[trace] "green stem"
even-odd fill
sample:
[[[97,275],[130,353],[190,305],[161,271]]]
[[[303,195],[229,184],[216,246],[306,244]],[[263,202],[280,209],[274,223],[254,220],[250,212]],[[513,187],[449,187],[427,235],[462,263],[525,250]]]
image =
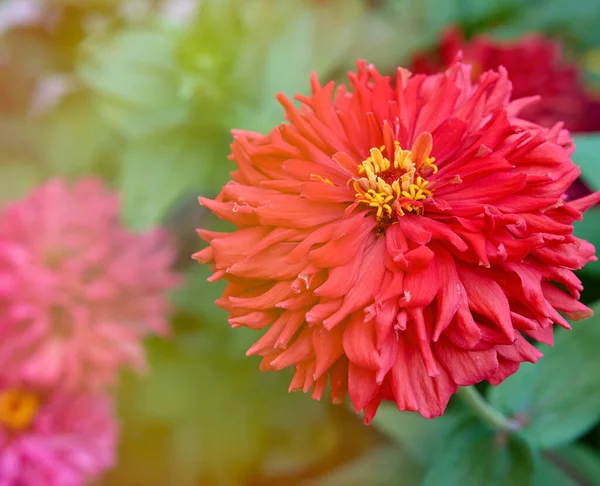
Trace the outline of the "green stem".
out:
[[[469,387],[460,387],[458,393],[469,408],[484,422],[495,430],[513,433],[520,429],[520,423],[507,417],[491,406],[479,393],[473,385]]]

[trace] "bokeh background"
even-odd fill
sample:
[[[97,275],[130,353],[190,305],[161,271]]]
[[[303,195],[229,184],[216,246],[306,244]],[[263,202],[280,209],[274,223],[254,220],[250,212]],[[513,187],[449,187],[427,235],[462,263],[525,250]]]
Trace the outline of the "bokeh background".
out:
[[[453,415],[431,422],[383,407],[373,425],[368,427],[346,407],[317,402],[302,394],[288,394],[289,373],[259,373],[258,358],[243,355],[255,337],[241,329],[231,332],[224,313],[213,304],[223,287],[205,282],[210,270],[192,262],[190,255],[201,247],[193,229],[197,227],[224,228],[196,203],[199,195],[215,197],[235,166],[228,159],[231,127],[265,132],[284,119],[274,94],[307,93],[310,72],[316,71],[322,80],[342,80],[360,57],[374,63],[381,72],[392,74],[397,65],[412,66],[417,56],[440,57],[439,45],[450,27],[467,40],[483,34],[499,41],[518,41],[533,31],[561,44],[563,52],[556,58],[572,67],[585,95],[588,125],[579,139],[575,159],[583,168],[583,183],[590,189],[600,189],[600,103],[600,2],[595,0],[0,0],[0,204],[14,200],[52,177],[76,180],[89,176],[101,177],[121,194],[123,222],[135,231],[164,225],[178,244],[177,268],[185,281],[173,294],[172,337],[147,341],[150,369],[144,376],[124,376],[117,393],[122,430],[118,466],[97,484],[104,486],[287,485],[310,486],[417,485]],[[569,380],[565,365],[594,378],[584,392],[597,398],[574,443],[543,454],[545,474],[534,477],[537,485],[600,485],[599,377],[600,361],[589,362],[549,364],[560,369],[558,380]],[[592,303],[600,296],[600,265],[592,265],[581,275],[586,285],[584,301]],[[592,209],[576,232],[593,242],[600,243],[600,210]],[[571,406],[565,400],[556,406],[561,410]],[[547,70],[543,62],[532,72]]]

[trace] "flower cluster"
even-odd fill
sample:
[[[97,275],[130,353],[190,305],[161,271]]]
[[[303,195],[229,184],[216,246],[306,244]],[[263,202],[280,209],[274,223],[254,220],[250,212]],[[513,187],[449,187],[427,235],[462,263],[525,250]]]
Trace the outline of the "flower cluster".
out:
[[[55,179],[33,192],[29,197],[4,207],[0,214],[0,474],[1,485],[80,485],[112,465],[116,435],[111,398],[106,392],[115,382],[121,367],[143,370],[145,362],[142,340],[147,334],[168,332],[166,292],[177,280],[170,268],[174,254],[164,234],[158,231],[137,235],[126,230],[119,222],[119,201],[114,194],[106,193],[99,181],[87,180],[72,186]]]
[[[414,75],[400,67],[393,82],[373,67],[360,61],[357,72],[349,75],[351,89],[329,83],[323,87],[313,76],[311,96],[297,95],[301,108],[279,95],[289,123],[279,125],[266,135],[236,130],[231,154],[238,167],[215,201],[200,197],[200,203],[238,227],[233,233],[198,230],[200,237],[210,244],[193,256],[199,262],[212,265],[212,281],[226,279],[227,287],[217,303],[230,313],[229,324],[265,331],[247,353],[262,356],[261,370],[296,369],[289,390],[303,390],[320,400],[329,382],[332,400],[339,403],[348,394],[357,412],[363,409],[366,423],[370,422],[382,400],[394,401],[400,410],[416,411],[428,418],[440,415],[458,386],[467,386],[486,380],[496,385],[515,372],[523,361],[536,362],[542,355],[529,340],[552,343],[554,324],[570,328],[564,316],[576,320],[590,316],[592,311],[578,301],[583,286],[573,272],[595,259],[593,246],[572,235],[573,223],[600,197],[600,193],[567,203],[563,194],[581,172],[569,159],[574,148],[561,123],[547,129],[519,117],[535,99],[511,99],[511,84],[505,68],[474,75],[470,65],[456,63],[440,74]]]

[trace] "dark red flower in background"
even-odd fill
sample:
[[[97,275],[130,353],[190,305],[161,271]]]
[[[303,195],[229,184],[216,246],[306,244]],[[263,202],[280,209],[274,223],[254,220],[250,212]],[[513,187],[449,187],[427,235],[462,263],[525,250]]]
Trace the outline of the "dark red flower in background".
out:
[[[193,256],[197,261],[213,265],[213,279],[229,282],[218,304],[229,312],[231,325],[266,331],[247,353],[262,356],[262,370],[296,369],[290,390],[312,391],[313,398],[320,399],[329,381],[333,402],[340,402],[348,394],[357,412],[364,409],[367,424],[383,399],[394,401],[400,410],[417,411],[427,418],[441,415],[457,386],[467,386],[486,380],[496,385],[516,371],[522,361],[536,362],[541,354],[526,338],[552,343],[554,324],[570,328],[562,314],[576,320],[590,316],[592,311],[578,301],[583,286],[573,272],[595,259],[593,246],[572,235],[573,224],[600,194],[567,203],[562,196],[581,171],[569,159],[574,147],[560,124],[546,130],[517,116],[529,108],[531,99],[511,99],[511,86],[506,70],[484,72],[474,82],[470,65],[456,64],[438,75],[415,75],[398,68],[395,83],[364,63],[359,63],[358,72],[349,74],[351,89],[329,83],[323,87],[313,76],[311,96],[297,96],[301,109],[280,95],[289,123],[274,128],[268,135],[236,131],[231,153],[238,169],[215,200],[200,198],[202,204],[239,228],[231,233],[198,230],[209,246]]]
[[[474,65],[473,76],[477,77],[482,72],[502,66],[507,70],[512,86],[513,98],[541,96],[539,101],[530,105],[521,112],[521,117],[548,128],[559,122],[564,122],[566,128],[572,132],[600,131],[600,101],[587,92],[580,78],[578,65],[568,62],[562,56],[560,43],[535,34],[529,35],[515,41],[501,42],[481,35],[466,41],[458,29],[452,28],[443,35],[440,45],[432,52],[416,56],[413,61],[411,68],[414,72],[430,74],[446,69],[454,60],[458,52],[462,51],[464,62]]]

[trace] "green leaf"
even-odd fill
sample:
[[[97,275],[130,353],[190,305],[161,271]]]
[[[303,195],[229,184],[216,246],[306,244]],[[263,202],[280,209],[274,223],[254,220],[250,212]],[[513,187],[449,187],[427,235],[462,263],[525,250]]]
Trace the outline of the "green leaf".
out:
[[[477,0],[458,0],[458,5],[460,16],[460,20],[464,22],[484,24],[485,21],[504,16],[504,12],[511,10],[513,12],[518,11],[520,0],[491,0],[484,2]]]
[[[378,428],[399,444],[421,463],[425,464],[432,459],[431,450],[450,433],[458,421],[462,419],[462,415],[455,414],[448,412],[441,417],[434,420],[426,419],[414,412],[400,412],[395,405],[383,402],[371,424]]]
[[[554,451],[555,455],[561,459],[567,466],[562,469],[569,469],[577,472],[579,476],[587,478],[590,484],[594,484],[600,481],[600,454],[596,451],[581,444],[572,444]]]
[[[268,131],[282,120],[282,109],[274,96],[281,91],[290,98],[299,93],[308,94],[310,86],[310,75],[314,70],[322,81],[327,81],[331,72],[339,66],[340,60],[345,58],[363,21],[364,8],[362,0],[330,0],[321,5],[316,6],[302,0],[293,0],[274,8],[265,3],[263,11],[259,13],[262,21],[254,26],[249,25],[248,40],[263,36],[256,27],[264,22],[273,23],[274,18],[280,20],[272,28],[270,38],[266,39],[260,53],[252,57],[261,65],[252,83],[254,90],[254,102],[251,106],[241,107],[235,122],[237,126],[258,131]],[[245,62],[246,70],[253,69]]]
[[[282,36],[268,46],[266,64],[264,68],[264,77],[258,102],[258,120],[260,124],[256,129],[266,131],[281,118],[282,109],[275,99],[275,94],[281,91],[290,97],[297,93],[306,92],[309,85],[310,71],[315,67],[310,65],[314,60],[314,44],[317,40],[314,31],[314,23],[309,15],[307,13],[294,18]],[[250,124],[254,126],[257,120],[255,110],[249,110],[247,119],[241,122],[243,127]]]
[[[454,23],[459,19],[459,15],[461,13],[461,2],[457,0],[424,0],[422,8],[427,12],[428,28],[434,31],[440,31],[444,29],[449,25]],[[485,2],[486,4],[490,2]]]
[[[42,182],[43,178],[40,168],[29,161],[2,156],[0,155],[0,193],[0,204],[25,196],[31,189]]]
[[[355,460],[321,476],[316,479],[301,483],[301,486],[362,486],[366,485],[373,486],[420,486],[423,472],[421,467],[411,459],[409,455],[398,447],[390,446],[381,446],[372,449],[364,455]]]
[[[565,447],[543,453],[543,460],[536,469],[533,486],[576,486],[597,484],[600,480],[600,455],[592,449],[580,444],[571,444]]]
[[[555,36],[559,34],[564,39],[583,47],[596,47],[597,31],[596,27],[598,15],[600,15],[600,2],[586,1],[573,2],[569,0],[533,0],[528,2],[520,2],[516,5],[518,14],[497,23],[498,27],[494,32],[505,38],[523,36],[533,31],[546,33]]]
[[[270,16],[271,9],[264,8],[258,18],[249,18],[252,9],[266,4],[262,2],[243,2],[239,0],[205,0],[198,6],[198,11],[190,25],[176,36],[175,45],[175,55],[180,73],[180,83],[179,92],[191,108],[195,124],[202,126],[220,126],[228,129],[241,126],[235,121],[234,114],[241,110],[257,108],[248,106],[252,91],[261,88],[256,82],[264,69],[256,54],[265,49],[258,47],[265,35],[271,34],[270,26],[265,24],[265,16]],[[257,36],[250,35],[248,29],[251,23],[262,29]],[[257,128],[256,124],[250,127]]]
[[[304,394],[287,394],[290,372],[263,373],[258,370],[258,358],[245,358],[241,353],[234,357],[224,353],[220,345],[205,349],[198,339],[177,335],[170,340],[152,339],[148,344],[150,371],[145,377],[129,376],[119,389],[119,413],[123,426],[118,463],[101,484],[115,486],[143,485],[148,486],[211,484],[238,486],[250,484],[298,484],[296,478],[305,477],[330,465],[347,462],[350,450],[357,456],[364,452],[366,444],[374,444],[375,429],[360,426],[357,417],[340,407],[314,401]]]
[[[347,58],[349,60],[341,67],[355,70],[355,59],[366,59],[374,64],[381,73],[393,73],[398,66],[409,62],[415,51],[435,43],[440,32],[439,28],[431,28],[427,18],[431,12],[426,9],[422,0],[385,1],[379,8],[368,11],[363,17],[353,36],[354,42]],[[445,1],[441,8],[445,10],[447,6]],[[345,77],[340,76],[342,82],[346,82]],[[340,69],[341,75],[345,72]]]
[[[536,457],[532,451],[524,441],[515,436],[511,437],[505,434],[495,433],[474,418],[468,418],[453,429],[444,441],[440,443],[439,449],[424,479],[423,486],[462,486],[466,485],[489,486],[530,486]]]
[[[114,167],[113,152],[115,144],[114,133],[100,117],[96,100],[89,92],[77,92],[66,97],[57,108],[44,114],[40,120],[40,134],[39,141],[44,160],[45,171],[50,174],[68,177],[79,177],[91,174],[113,175]]]
[[[581,168],[582,174],[582,179],[590,185],[595,190],[600,190],[600,135],[594,134],[590,135],[578,135],[574,137],[576,149],[571,159]]]
[[[532,482],[532,486],[579,486],[569,478],[556,463],[544,456],[542,460],[537,463],[534,472]]]
[[[593,206],[584,213],[583,221],[575,221],[574,226],[574,233],[577,237],[585,240],[593,244],[596,248],[600,248],[600,233],[597,228],[600,228],[600,208]],[[600,276],[600,260],[588,263],[582,270],[582,272]]]
[[[98,37],[91,37],[83,46],[78,69],[78,73],[83,82],[98,94],[101,100],[100,107],[104,117],[117,128],[129,136],[141,136],[160,130],[184,124],[191,117],[190,106],[180,92],[181,77],[175,57],[173,36],[158,29],[131,28],[116,33]]]
[[[394,72],[398,65],[408,66],[413,58],[415,51],[422,51],[438,45],[443,31],[450,25],[458,23],[466,14],[462,11],[465,0],[383,0],[377,2],[377,7],[369,10],[361,21],[361,27],[354,36],[355,44],[349,59],[367,59],[375,64],[380,72],[387,74]],[[482,1],[470,0],[477,6],[478,15],[488,11],[491,0]],[[388,46],[395,46],[391,50]]]
[[[193,315],[199,316],[211,322],[220,322],[226,325],[228,316],[226,311],[218,307],[214,303],[221,295],[226,285],[225,281],[211,283],[206,280],[213,273],[208,265],[203,265],[197,264],[192,266],[186,275],[186,284],[176,291],[172,298],[173,304],[181,311]]]
[[[131,141],[126,147],[122,156],[122,167],[119,182],[123,195],[123,215],[127,224],[136,229],[145,229],[158,224],[169,209],[182,195],[192,191],[199,194],[206,190],[215,168],[219,170],[227,166],[223,147],[217,145],[220,139],[200,138],[190,130],[171,130]]]
[[[597,303],[594,307],[597,316],[584,322],[575,324],[572,331],[556,330],[555,345],[553,349],[546,346],[541,346],[545,356],[535,365],[527,363],[521,365],[521,369],[498,386],[491,389],[490,398],[492,404],[506,414],[518,417],[525,425],[523,432],[529,440],[544,449],[553,448],[567,443],[586,433],[600,418],[600,389],[597,378],[597,372],[600,367],[600,354],[597,349],[600,342],[600,307]]]

